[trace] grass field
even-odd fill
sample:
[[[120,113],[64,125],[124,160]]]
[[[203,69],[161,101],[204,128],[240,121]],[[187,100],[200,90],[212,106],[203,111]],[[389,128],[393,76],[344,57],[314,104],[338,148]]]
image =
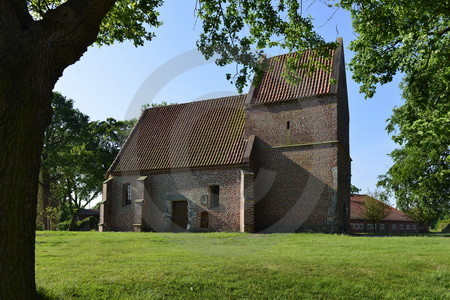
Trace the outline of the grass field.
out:
[[[450,299],[450,239],[443,237],[359,237],[317,234],[288,234],[256,235],[233,233],[185,234],[155,233],[44,232],[37,232],[37,283],[39,291],[53,299],[286,299]]]

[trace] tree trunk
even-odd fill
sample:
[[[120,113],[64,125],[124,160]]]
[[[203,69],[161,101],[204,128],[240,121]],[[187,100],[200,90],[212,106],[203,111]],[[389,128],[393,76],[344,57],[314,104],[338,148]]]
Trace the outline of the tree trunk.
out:
[[[38,74],[29,70],[25,72],[19,72],[20,69],[10,70],[7,77],[3,76],[5,72],[4,67],[0,72],[0,141],[1,145],[0,162],[0,299],[36,299],[35,278],[35,244],[36,210],[38,182],[40,163],[44,132],[51,119],[51,108],[50,103],[53,84],[49,83],[44,90],[42,82],[39,89],[34,86]]]
[[[42,224],[45,231],[51,229],[51,224],[52,220],[48,217],[46,213],[46,209],[51,206],[50,201],[50,175],[45,169],[41,168],[40,175],[40,183],[38,186],[38,195],[37,218],[37,224]]]
[[[77,229],[76,225],[77,221],[77,215],[76,213],[72,213],[71,220],[68,230],[71,231],[76,231]]]
[[[96,39],[101,22],[116,0],[94,0],[84,1],[72,0],[66,1],[57,8],[49,10],[41,21],[34,21],[27,8],[27,1],[8,1],[0,0],[0,184],[0,299],[36,299],[35,276],[35,237],[38,182],[44,132],[52,119],[51,98],[54,85],[66,67],[76,62]]]

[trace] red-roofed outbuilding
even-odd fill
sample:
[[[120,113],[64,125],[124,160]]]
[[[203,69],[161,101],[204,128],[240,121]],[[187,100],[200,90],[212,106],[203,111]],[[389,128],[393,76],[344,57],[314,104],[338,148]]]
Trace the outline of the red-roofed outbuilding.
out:
[[[363,204],[368,195],[352,194],[350,198],[350,225],[352,233],[361,233],[365,232],[376,233],[418,233],[427,232],[427,227],[412,219],[407,215],[401,211],[389,205],[385,204],[389,209],[389,215],[378,223],[374,224],[363,216]]]

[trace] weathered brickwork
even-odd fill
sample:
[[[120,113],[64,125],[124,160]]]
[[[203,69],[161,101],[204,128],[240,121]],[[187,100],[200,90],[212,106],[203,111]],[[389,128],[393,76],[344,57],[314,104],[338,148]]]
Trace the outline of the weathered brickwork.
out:
[[[263,150],[255,152],[255,164],[260,171],[256,174],[255,191],[255,221],[256,231],[273,232],[290,232],[301,231],[310,229],[324,231],[337,230],[334,225],[338,225],[335,219],[336,210],[335,206],[336,190],[333,166],[337,165],[337,145],[321,145],[293,147],[277,149]]]
[[[152,173],[146,174],[145,185],[145,192],[139,191],[138,187],[141,183],[137,180],[142,174],[131,175],[115,174],[112,180],[114,188],[110,199],[114,199],[111,210],[112,210],[109,226],[110,230],[132,231],[136,220],[134,212],[137,205],[142,205],[143,230],[162,231],[172,231],[172,225],[171,206],[173,201],[182,200],[188,200],[188,215],[189,221],[187,230],[192,231],[240,231],[240,221],[241,169],[233,167],[223,167],[225,168],[184,170],[162,173]],[[219,207],[209,207],[208,203],[202,204],[202,196],[209,195],[209,188],[213,185],[220,185]],[[119,197],[113,195],[123,195],[123,187],[126,182],[131,184],[133,192],[131,204],[123,205],[123,201],[117,201]],[[208,212],[208,228],[200,228],[200,217],[202,212]],[[144,195],[142,204],[135,201],[142,194]]]
[[[312,230],[316,231],[339,232],[346,230],[346,211],[348,207],[348,198],[345,194],[349,183],[349,155],[341,150],[342,146],[338,140],[338,99],[337,95],[323,97],[309,98],[247,108],[245,136],[257,135],[253,152],[253,166],[256,177],[254,190],[255,204],[255,230],[265,232],[291,232]]]
[[[254,186],[254,173],[247,169],[243,169],[245,170],[241,170],[241,186],[240,190],[241,194],[240,203],[240,232],[254,232],[255,228],[254,227],[254,221],[255,217],[254,212],[254,200],[253,196]]]
[[[264,147],[264,143],[268,146],[279,146],[314,142],[337,141],[337,110],[336,95],[317,98],[311,98],[277,103],[246,108],[245,133],[246,136],[254,135],[258,137],[259,147]],[[287,128],[289,121],[289,129]]]

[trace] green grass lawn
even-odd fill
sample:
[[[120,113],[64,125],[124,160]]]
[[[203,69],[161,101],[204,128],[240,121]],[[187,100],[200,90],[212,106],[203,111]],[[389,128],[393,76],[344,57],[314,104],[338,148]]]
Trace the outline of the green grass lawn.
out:
[[[450,299],[450,239],[445,237],[361,237],[318,234],[285,234],[257,235],[233,233],[183,234],[161,233],[109,233],[87,232],[37,232],[37,286],[41,293],[56,299],[288,299]]]

